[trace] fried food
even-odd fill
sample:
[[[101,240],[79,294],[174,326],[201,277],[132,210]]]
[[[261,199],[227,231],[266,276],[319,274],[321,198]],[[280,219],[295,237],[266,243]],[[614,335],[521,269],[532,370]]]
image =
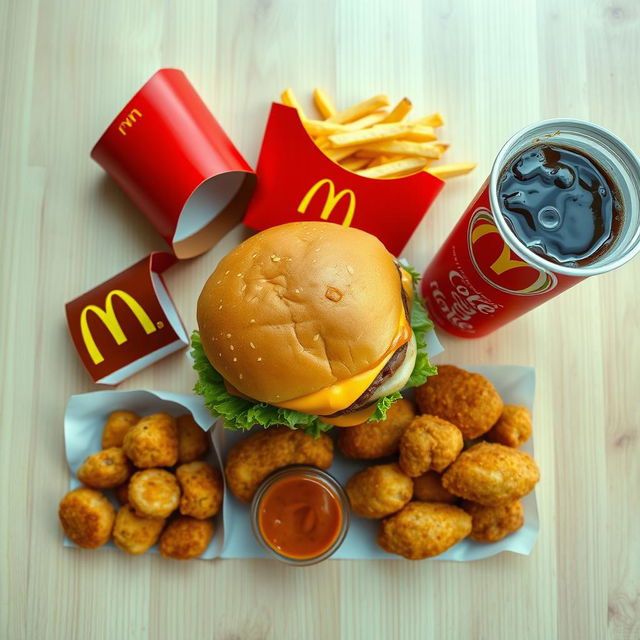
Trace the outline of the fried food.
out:
[[[422,415],[415,418],[403,433],[399,445],[399,465],[406,474],[412,477],[418,477],[430,469],[441,472],[454,461],[464,446],[461,431],[454,425],[447,421],[432,415]]]
[[[132,476],[129,484],[128,495],[129,502],[139,515],[157,518],[166,518],[179,507],[181,493],[176,477],[171,473],[163,469],[146,469],[137,472]]]
[[[190,559],[198,556],[205,552],[214,534],[213,520],[200,520],[186,516],[179,516],[172,520],[160,537],[159,547],[162,557],[177,559]]]
[[[226,462],[225,473],[229,489],[239,499],[244,502],[250,502],[255,492],[265,477],[277,469],[293,464],[309,464],[325,469],[331,465],[333,458],[333,441],[325,434],[321,434],[318,439],[299,430],[292,430],[285,426],[275,426],[263,431],[256,432],[238,442],[230,451]]]
[[[197,519],[205,519],[216,515],[219,511],[222,503],[223,493],[223,484],[221,475],[219,471],[204,461],[195,461],[179,466],[176,471],[176,476],[182,492],[179,508],[181,514],[193,517]]]
[[[94,549],[104,545],[110,538],[115,516],[115,511],[109,500],[99,492],[85,487],[80,487],[66,494],[61,501],[59,507],[59,518],[65,534],[78,546],[83,548]]]
[[[415,416],[415,407],[409,400],[402,398],[393,403],[387,413],[386,419],[378,422],[368,422],[352,427],[339,430],[337,442],[339,448],[345,456],[358,459],[374,459],[393,455],[397,453],[400,437]]]
[[[439,555],[471,533],[472,519],[464,510],[449,504],[420,502],[416,501],[408,504],[396,514],[382,520],[377,539],[379,545],[385,550],[413,560],[428,558]]]
[[[536,462],[527,453],[496,443],[481,442],[464,451],[442,476],[442,483],[445,489],[458,496],[486,506],[498,506],[514,501],[532,491],[540,476]]]
[[[433,470],[413,479],[413,488],[414,498],[420,501],[429,502],[453,503],[457,500],[456,496],[448,492],[442,485],[441,475]]]
[[[191,462],[198,459],[207,452],[209,444],[207,433],[201,429],[195,421],[191,414],[185,414],[176,419],[178,435],[178,458],[177,462],[181,464]]]
[[[124,437],[128,430],[138,422],[140,418],[136,413],[129,411],[114,411],[108,417],[103,429],[102,441],[101,445],[103,450],[113,447],[122,447],[123,443]]]
[[[459,428],[465,439],[475,439],[488,431],[499,420],[503,407],[503,403],[493,384],[482,375],[468,372],[452,365],[438,365],[438,375],[429,377],[426,383],[416,388],[415,397],[420,412],[437,416],[452,423]]]
[[[124,438],[123,448],[126,454],[136,467],[141,468],[165,467],[173,466],[178,460],[178,433],[175,418],[163,413],[159,413],[141,418],[138,423],[127,432]]]
[[[517,448],[530,438],[532,431],[531,415],[529,411],[526,407],[515,405],[505,405],[498,421],[485,435],[486,440],[507,446]]]
[[[367,518],[382,518],[398,511],[410,501],[413,493],[413,482],[395,463],[368,467],[352,476],[347,483],[345,488],[350,500],[352,511],[359,516]]]
[[[478,542],[489,543],[498,541],[521,528],[524,522],[524,512],[522,503],[518,500],[503,505],[490,507],[469,501],[464,501],[461,506],[472,518],[472,530],[470,535],[471,539]]]
[[[115,488],[115,494],[117,499],[121,505],[127,504],[129,502],[128,495],[129,481]]]
[[[142,554],[157,542],[165,523],[165,518],[153,518],[139,515],[131,505],[125,504],[118,511],[113,529],[113,540],[116,546],[128,553],[134,555]]]
[[[111,447],[87,457],[77,472],[77,478],[83,483],[92,488],[113,488],[126,482],[132,472],[131,464],[121,448],[117,447]]]

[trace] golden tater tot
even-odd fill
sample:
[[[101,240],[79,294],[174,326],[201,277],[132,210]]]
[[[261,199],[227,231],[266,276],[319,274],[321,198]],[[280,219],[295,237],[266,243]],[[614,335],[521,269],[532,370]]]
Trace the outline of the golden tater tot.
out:
[[[470,538],[478,542],[490,543],[498,541],[521,528],[524,522],[524,512],[522,503],[518,501],[511,502],[503,505],[490,507],[469,501],[464,501],[461,506],[472,518],[472,529]]]
[[[78,480],[90,487],[95,488],[113,488],[126,482],[132,472],[131,464],[121,448],[117,447],[110,448],[88,456],[78,470],[77,475]]]
[[[196,461],[179,466],[176,470],[176,476],[182,491],[179,509],[181,514],[200,519],[210,518],[219,512],[223,497],[223,484],[221,475],[219,471],[204,461]]]
[[[129,482],[128,497],[129,502],[140,515],[158,518],[167,518],[179,505],[181,492],[176,477],[171,473],[163,469],[145,469],[134,474]]]
[[[505,405],[502,413],[498,421],[485,435],[486,440],[514,448],[517,448],[530,438],[532,431],[531,415],[529,411],[526,407],[514,405]]]
[[[398,511],[410,501],[413,493],[413,481],[395,464],[388,464],[368,467],[352,476],[347,483],[345,488],[350,500],[352,511],[359,516],[367,518],[382,518]]]
[[[140,419],[138,415],[130,411],[115,411],[109,415],[103,429],[102,442],[102,448],[105,449],[112,447],[122,447],[123,443],[124,437],[128,430],[137,423]]]
[[[358,459],[373,459],[390,456],[397,453],[400,437],[415,416],[415,408],[409,400],[399,399],[392,404],[387,413],[386,419],[378,422],[369,422],[339,430],[337,442],[339,448],[345,456]]]
[[[415,499],[424,502],[433,502],[452,503],[456,502],[457,497],[446,490],[442,485],[441,475],[433,470],[413,479],[413,491]]]
[[[129,502],[128,497],[128,491],[129,483],[127,482],[115,488],[115,494],[117,499],[121,505],[127,504]]]
[[[178,456],[178,437],[176,421],[173,417],[163,413],[159,413],[141,418],[138,423],[127,432],[124,438],[123,448],[126,454],[136,467],[141,468],[166,467],[172,466],[176,463]]]
[[[176,419],[177,425],[179,444],[178,458],[177,462],[181,464],[191,462],[198,459],[206,453],[209,445],[208,434],[200,428],[193,418],[191,414],[185,414]]]
[[[65,534],[78,546],[90,549],[95,549],[105,544],[110,538],[115,516],[115,511],[110,501],[98,491],[84,487],[80,487],[66,494],[61,501],[59,507],[59,518]]]
[[[198,556],[205,552],[214,534],[214,525],[212,519],[200,520],[186,516],[178,516],[170,523],[160,537],[159,547],[162,557],[177,559],[190,559]]]
[[[134,555],[142,554],[157,542],[165,523],[164,518],[153,518],[139,515],[131,505],[125,504],[118,511],[113,529],[113,540],[116,546],[128,553]]]

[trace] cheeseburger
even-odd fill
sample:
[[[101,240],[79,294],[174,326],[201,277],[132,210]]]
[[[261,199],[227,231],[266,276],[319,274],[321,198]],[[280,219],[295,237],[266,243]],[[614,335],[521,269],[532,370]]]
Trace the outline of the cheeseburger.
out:
[[[424,309],[414,294],[413,279],[377,238],[360,230],[325,222],[299,222],[274,227],[250,237],[222,259],[204,286],[197,305],[198,332],[193,335],[194,366],[200,375],[195,391],[204,396],[209,410],[225,419],[227,428],[242,428],[283,424],[317,433],[332,425],[351,426],[373,419],[380,420],[404,387],[420,384],[435,371],[424,352],[424,334],[430,327]]]

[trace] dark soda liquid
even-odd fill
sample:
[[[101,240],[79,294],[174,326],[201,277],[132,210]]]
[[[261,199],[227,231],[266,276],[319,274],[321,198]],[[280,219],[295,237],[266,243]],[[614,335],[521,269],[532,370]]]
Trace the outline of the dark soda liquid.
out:
[[[606,253],[616,240],[622,228],[624,212],[618,188],[606,171],[596,161],[577,149],[545,142],[536,144],[526,149],[509,161],[499,179],[499,195],[503,215],[520,241],[532,251],[555,263],[571,267],[591,264]]]

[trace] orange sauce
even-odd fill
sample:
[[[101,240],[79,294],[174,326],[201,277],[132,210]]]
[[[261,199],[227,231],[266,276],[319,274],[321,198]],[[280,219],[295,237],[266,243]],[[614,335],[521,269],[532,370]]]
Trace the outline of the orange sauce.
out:
[[[338,498],[330,488],[321,481],[301,474],[282,478],[269,487],[260,501],[258,513],[258,523],[261,535],[270,547],[282,555],[295,559],[305,559],[317,557],[330,548],[339,535],[343,518],[342,507]]]

